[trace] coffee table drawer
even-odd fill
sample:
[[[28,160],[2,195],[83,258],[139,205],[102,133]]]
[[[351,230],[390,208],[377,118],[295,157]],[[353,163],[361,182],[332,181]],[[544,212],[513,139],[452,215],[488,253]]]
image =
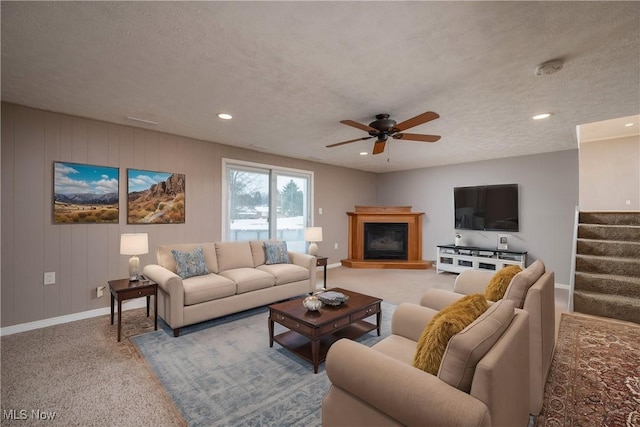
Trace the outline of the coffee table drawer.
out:
[[[348,325],[351,323],[349,318],[350,317],[346,316],[345,317],[338,319],[331,323],[323,326],[320,329],[320,335],[323,335],[331,332],[332,331]]]
[[[278,323],[294,331],[303,333],[313,337],[313,328],[289,318],[283,315],[279,314],[274,314],[274,320]]]
[[[353,314],[352,315],[352,321],[354,321],[366,318],[379,312],[380,312],[380,306],[379,304],[375,304]]]

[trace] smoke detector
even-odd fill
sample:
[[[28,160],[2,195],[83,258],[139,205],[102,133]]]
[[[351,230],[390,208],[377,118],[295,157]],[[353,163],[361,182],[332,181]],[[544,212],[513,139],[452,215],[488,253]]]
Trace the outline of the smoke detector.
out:
[[[539,76],[542,75],[549,75],[557,72],[563,68],[563,62],[560,60],[553,60],[542,64],[536,67],[535,71],[535,75]]]

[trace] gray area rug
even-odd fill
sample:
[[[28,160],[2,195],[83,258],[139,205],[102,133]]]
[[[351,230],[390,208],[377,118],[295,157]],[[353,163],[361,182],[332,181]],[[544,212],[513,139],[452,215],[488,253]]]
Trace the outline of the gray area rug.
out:
[[[160,330],[131,338],[139,351],[179,409],[189,426],[321,426],[321,402],[330,384],[325,372],[324,363],[320,365],[318,374],[314,374],[311,364],[274,343],[273,349],[268,346],[268,308],[263,307],[184,328],[179,338],[173,337],[171,329],[159,319]],[[391,317],[396,306],[382,302],[382,337],[377,337],[375,330],[357,340],[369,347],[390,334]],[[276,333],[286,330],[276,324]]]

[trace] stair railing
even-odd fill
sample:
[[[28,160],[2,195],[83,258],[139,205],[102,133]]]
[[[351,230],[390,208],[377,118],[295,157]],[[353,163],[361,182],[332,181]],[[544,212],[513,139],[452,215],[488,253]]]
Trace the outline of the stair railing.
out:
[[[570,275],[570,284],[568,302],[568,306],[567,308],[568,312],[573,312],[573,301],[575,282],[576,263],[578,235],[579,219],[580,210],[579,206],[575,206],[574,223],[574,228],[572,250],[571,262]]]

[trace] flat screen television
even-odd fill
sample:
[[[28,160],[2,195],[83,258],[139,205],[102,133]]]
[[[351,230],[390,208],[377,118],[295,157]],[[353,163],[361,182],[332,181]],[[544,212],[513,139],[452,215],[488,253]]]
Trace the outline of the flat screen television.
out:
[[[503,185],[496,185],[461,187],[454,187],[454,219],[455,229],[470,230],[503,231],[519,231],[519,215],[518,184],[505,184]]]

